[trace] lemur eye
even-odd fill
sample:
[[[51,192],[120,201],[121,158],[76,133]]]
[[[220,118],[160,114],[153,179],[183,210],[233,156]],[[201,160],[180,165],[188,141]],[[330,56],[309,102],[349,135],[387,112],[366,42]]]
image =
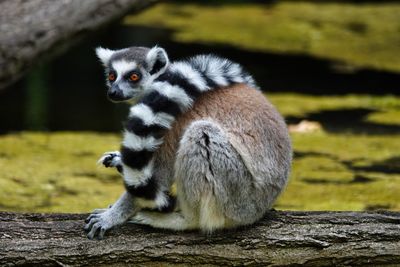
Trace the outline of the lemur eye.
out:
[[[115,73],[111,72],[108,74],[108,80],[111,81],[111,82],[116,80],[116,76]]]
[[[129,80],[135,82],[139,81],[140,79],[140,75],[137,73],[133,73],[129,76]]]

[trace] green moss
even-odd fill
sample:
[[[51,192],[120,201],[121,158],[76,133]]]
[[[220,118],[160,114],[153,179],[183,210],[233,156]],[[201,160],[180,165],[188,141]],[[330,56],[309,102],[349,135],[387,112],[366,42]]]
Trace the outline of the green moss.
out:
[[[390,121],[393,123],[400,122],[400,98],[392,95],[375,96],[369,95],[356,95],[334,96],[319,96],[305,95],[294,93],[281,93],[277,94],[271,93],[267,93],[268,98],[277,106],[280,112],[287,116],[304,116],[308,113],[317,112],[323,110],[332,110],[358,108],[362,108],[376,110],[376,112],[371,114],[368,120],[374,121],[380,123],[388,122]]]
[[[292,134],[296,155],[302,155],[295,158],[290,182],[286,190],[277,203],[277,208],[305,210],[364,210],[379,207],[396,210],[400,209],[400,197],[398,193],[400,189],[398,181],[400,177],[400,170],[397,165],[396,173],[390,173],[390,164],[384,162],[399,156],[397,152],[400,148],[398,140],[399,135],[379,137],[342,135],[342,136],[323,133],[314,133],[312,134]],[[383,168],[377,166],[385,166]]]
[[[400,176],[400,158],[398,154],[400,147],[400,132],[373,134],[366,127],[363,134],[352,134],[339,131],[332,133],[323,130],[315,133],[292,133],[295,156],[291,178],[287,189],[280,198],[276,206],[283,209],[314,210],[366,210],[382,208],[396,210],[400,210],[400,184],[398,180]],[[335,111],[362,108],[373,110],[365,118],[361,118],[361,122],[372,122],[377,126],[394,125],[400,128],[400,98],[393,96],[348,95],[344,96],[313,96],[297,94],[268,94],[269,98],[285,116],[305,117],[309,114],[328,110]],[[344,116],[343,123],[349,118]],[[329,121],[324,121],[324,124],[329,125]]]
[[[299,53],[343,61],[350,65],[361,67],[370,67],[395,71],[400,71],[400,61],[398,57],[400,50],[400,21],[398,17],[400,10],[400,3],[335,3],[280,1],[275,5],[247,4],[234,4],[214,5],[174,2],[159,4],[140,14],[126,17],[124,21],[125,25],[134,25],[159,26],[173,30],[173,40],[178,42],[213,43],[231,45],[254,51],[272,51],[278,53]]]
[[[400,124],[400,115],[398,110],[390,110],[386,111],[376,112],[370,115],[367,119],[368,121],[377,123],[386,124],[390,125],[394,123],[396,124]]]
[[[103,207],[113,202],[123,190],[119,175],[113,171],[96,166],[96,159],[106,151],[118,149],[119,139],[118,135],[109,135],[89,133],[26,133],[11,134],[0,137],[0,147],[2,152],[0,156],[0,168],[3,170],[0,177],[0,209],[5,210],[32,211],[50,211],[79,212],[88,211],[96,207]]]

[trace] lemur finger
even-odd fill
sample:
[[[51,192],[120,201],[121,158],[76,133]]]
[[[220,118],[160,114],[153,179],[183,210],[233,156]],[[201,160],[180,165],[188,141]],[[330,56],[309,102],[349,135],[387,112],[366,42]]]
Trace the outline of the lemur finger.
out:
[[[102,225],[98,222],[94,224],[90,231],[87,235],[87,236],[89,239],[93,239],[96,234],[96,233],[99,229],[101,226]]]
[[[94,215],[93,213],[91,214],[86,218],[85,222],[88,223],[92,218],[97,217],[100,215],[95,213]]]
[[[89,216],[88,218],[86,218],[84,222],[87,224],[87,222],[88,224],[90,220]]]
[[[92,228],[95,223],[99,222],[99,219],[98,218],[94,218],[92,219],[85,225],[84,230],[87,231]]]
[[[90,218],[87,218],[85,222],[87,223],[85,224],[89,226],[87,227],[89,227],[94,224],[94,223],[99,221],[100,218],[99,214],[92,214]],[[93,215],[98,215],[96,216]]]

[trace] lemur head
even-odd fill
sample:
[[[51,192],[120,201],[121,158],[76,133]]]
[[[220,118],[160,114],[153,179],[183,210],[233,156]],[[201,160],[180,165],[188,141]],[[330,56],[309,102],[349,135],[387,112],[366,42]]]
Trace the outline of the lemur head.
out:
[[[156,46],[152,48],[140,47],[132,47],[119,50],[112,50],[99,47],[96,50],[96,54],[103,64],[105,68],[106,76],[106,83],[108,87],[108,98],[115,102],[129,101],[141,95],[158,76],[165,72],[169,64],[168,56],[163,48]]]

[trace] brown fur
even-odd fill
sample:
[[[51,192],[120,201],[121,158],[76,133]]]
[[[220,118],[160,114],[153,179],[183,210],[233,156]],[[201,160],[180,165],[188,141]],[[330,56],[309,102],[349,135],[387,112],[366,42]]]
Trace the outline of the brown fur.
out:
[[[246,154],[259,154],[258,157],[265,157],[265,153],[254,151],[258,149],[253,144],[258,144],[262,145],[266,144],[266,133],[271,138],[281,139],[283,133],[287,132],[286,126],[283,120],[277,111],[261,92],[249,87],[244,84],[239,84],[233,86],[210,91],[205,93],[196,100],[192,109],[177,118],[173,126],[164,137],[164,144],[160,147],[156,157],[156,166],[160,167],[159,171],[162,176],[170,182],[174,175],[173,168],[177,151],[179,147],[179,142],[186,128],[195,120],[208,119],[221,125],[228,135],[233,145],[246,161]],[[283,158],[278,158],[270,164],[283,164],[287,161]],[[290,143],[287,133],[282,141]],[[281,153],[283,157],[289,153]]]
[[[172,147],[177,148],[179,140],[182,135],[184,130],[189,124],[195,120],[209,118],[218,123],[224,126],[225,130],[235,132],[235,124],[239,123],[244,124],[248,131],[248,136],[257,140],[257,133],[252,134],[254,130],[253,122],[257,121],[260,117],[264,115],[268,117],[268,110],[273,109],[272,105],[268,102],[262,93],[243,84],[239,84],[231,87],[222,88],[205,93],[197,99],[192,109],[187,112],[178,118],[171,129],[164,138],[164,144],[160,149],[160,153],[175,153],[177,149],[168,149]],[[237,122],[237,118],[243,118],[244,120]],[[167,156],[173,156],[171,154]]]

